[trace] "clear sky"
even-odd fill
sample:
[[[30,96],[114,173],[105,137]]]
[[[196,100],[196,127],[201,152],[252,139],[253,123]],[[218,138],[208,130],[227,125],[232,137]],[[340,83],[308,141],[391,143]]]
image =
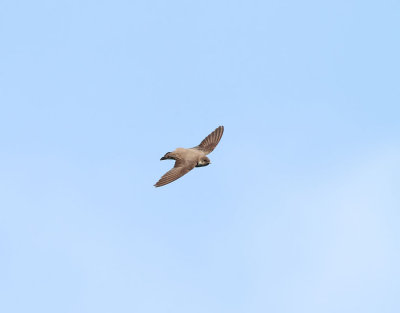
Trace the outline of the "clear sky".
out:
[[[35,1],[1,0],[0,5],[0,311],[6,313],[104,313],[115,312],[154,313],[245,313],[286,312],[307,313],[400,312],[400,1],[289,1],[215,1],[91,1],[81,0]],[[176,147],[193,147],[220,124],[225,126],[225,135],[210,157],[212,165],[194,170],[170,185],[154,189],[153,184],[174,164],[159,158]]]

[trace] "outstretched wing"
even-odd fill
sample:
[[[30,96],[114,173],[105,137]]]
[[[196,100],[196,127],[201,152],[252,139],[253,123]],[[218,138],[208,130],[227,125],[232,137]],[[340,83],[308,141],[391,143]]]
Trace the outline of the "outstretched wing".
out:
[[[175,163],[174,168],[173,168],[162,176],[160,179],[154,186],[157,187],[163,186],[172,182],[176,180],[184,175],[194,168],[196,164],[195,162],[191,163],[186,162],[178,159]]]
[[[207,154],[211,153],[215,148],[219,142],[222,136],[224,131],[224,126],[220,126],[217,128],[210,134],[197,146],[192,149],[202,150],[205,154]]]

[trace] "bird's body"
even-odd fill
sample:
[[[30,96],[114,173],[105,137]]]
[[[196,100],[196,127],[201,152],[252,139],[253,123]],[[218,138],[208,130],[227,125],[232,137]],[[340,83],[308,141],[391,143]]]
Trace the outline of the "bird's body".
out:
[[[172,152],[167,153],[166,155],[167,157],[164,156],[162,159],[165,158],[165,159],[184,160],[188,163],[196,163],[196,167],[205,166],[205,165],[202,161],[206,155],[203,151],[192,148],[187,149],[183,148],[178,148]]]
[[[206,137],[198,146],[191,148],[178,148],[171,152],[166,153],[160,160],[172,159],[176,161],[174,167],[169,171],[161,177],[161,179],[153,186],[159,187],[167,184],[181,177],[187,173],[195,167],[201,167],[209,165],[211,163],[209,159],[206,155],[212,152],[221,139],[224,130],[223,126],[219,126],[216,130]]]

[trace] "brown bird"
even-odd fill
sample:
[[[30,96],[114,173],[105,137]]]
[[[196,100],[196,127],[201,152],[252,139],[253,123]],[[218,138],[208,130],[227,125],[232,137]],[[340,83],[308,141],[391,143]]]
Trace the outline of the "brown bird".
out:
[[[191,148],[187,149],[183,148],[177,148],[175,151],[166,153],[160,160],[172,159],[175,160],[175,164],[173,168],[162,176],[158,182],[153,186],[158,187],[163,186],[172,182],[176,180],[184,175],[190,171],[195,167],[201,167],[209,165],[211,163],[209,159],[206,155],[212,152],[215,148],[219,142],[223,134],[224,130],[224,126],[219,126],[201,142],[198,146]]]

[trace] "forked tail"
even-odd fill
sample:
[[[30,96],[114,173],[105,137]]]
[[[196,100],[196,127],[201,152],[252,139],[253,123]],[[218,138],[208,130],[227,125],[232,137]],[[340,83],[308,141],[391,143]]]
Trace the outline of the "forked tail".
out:
[[[174,159],[170,154],[172,152],[168,152],[159,160]]]

